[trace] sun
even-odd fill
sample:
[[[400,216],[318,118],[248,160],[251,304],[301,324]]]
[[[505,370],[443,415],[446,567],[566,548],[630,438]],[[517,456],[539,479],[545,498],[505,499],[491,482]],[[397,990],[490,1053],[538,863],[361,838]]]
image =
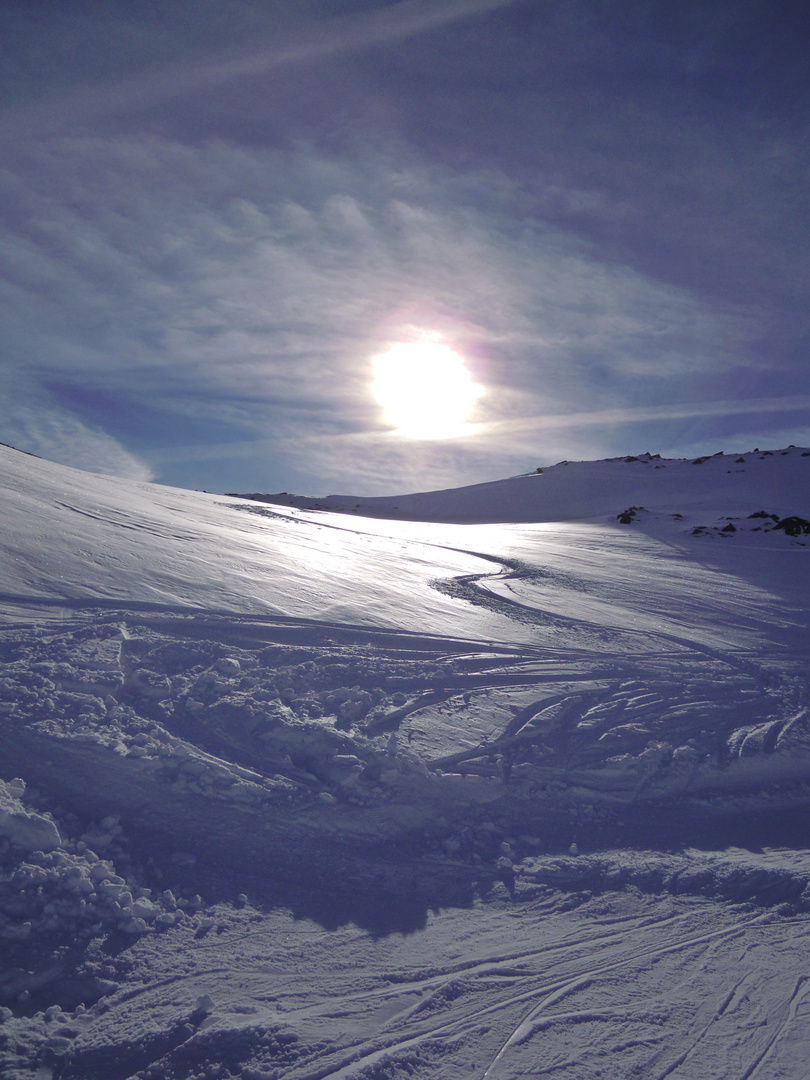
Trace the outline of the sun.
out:
[[[424,334],[412,341],[395,343],[385,352],[373,358],[373,393],[383,409],[386,422],[407,437],[417,439],[446,439],[462,434],[476,402],[483,392],[483,388],[475,383],[462,357],[436,335]]]

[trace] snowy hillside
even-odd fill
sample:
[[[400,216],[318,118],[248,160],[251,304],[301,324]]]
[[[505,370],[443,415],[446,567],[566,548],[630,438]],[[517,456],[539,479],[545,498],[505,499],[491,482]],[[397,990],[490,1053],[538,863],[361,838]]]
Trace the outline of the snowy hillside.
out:
[[[793,503],[807,504],[810,481],[810,450],[793,447],[781,450],[704,456],[693,459],[665,459],[649,453],[602,461],[564,462],[523,476],[457,489],[366,499],[353,496],[308,497],[280,493],[276,495],[251,494],[248,498],[288,506],[346,512],[404,520],[469,523],[494,522],[553,522],[615,516],[639,501],[650,512],[680,512],[746,514],[760,510],[764,503],[784,517],[796,513]]]
[[[466,1077],[758,1078],[798,1075],[809,1056],[807,950],[810,933],[810,452],[802,447],[674,462],[651,457],[573,463],[479,487],[382,499],[215,496],[81,473],[0,446],[0,950],[0,1076],[61,1080]]]

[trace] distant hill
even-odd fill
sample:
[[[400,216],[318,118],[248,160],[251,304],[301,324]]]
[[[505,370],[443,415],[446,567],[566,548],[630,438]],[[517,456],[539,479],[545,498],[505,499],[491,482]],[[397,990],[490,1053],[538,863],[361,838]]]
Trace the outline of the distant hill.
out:
[[[545,522],[614,517],[636,505],[651,511],[681,512],[712,511],[746,515],[764,510],[783,518],[788,515],[810,516],[810,448],[791,446],[783,449],[703,456],[692,459],[666,459],[648,453],[597,461],[562,462],[535,472],[498,481],[452,489],[382,497],[331,495],[324,497],[301,496],[284,492],[275,494],[252,493],[237,496],[259,502],[311,510],[320,510],[389,519],[458,523]]]

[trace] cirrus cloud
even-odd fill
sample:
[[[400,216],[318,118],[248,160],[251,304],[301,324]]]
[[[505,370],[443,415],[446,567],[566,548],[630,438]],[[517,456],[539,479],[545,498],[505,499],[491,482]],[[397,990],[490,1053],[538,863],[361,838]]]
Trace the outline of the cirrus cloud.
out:
[[[305,459],[313,437],[384,430],[370,392],[371,358],[403,322],[454,335],[468,352],[475,376],[488,387],[475,419],[492,425],[487,448],[493,462],[512,462],[509,423],[546,413],[648,405],[674,379],[682,390],[737,363],[752,319],[741,313],[713,311],[688,293],[605,260],[592,247],[556,228],[509,219],[479,199],[482,177],[458,175],[401,154],[368,151],[363,157],[327,155],[303,143],[294,153],[230,146],[216,141],[196,148],[153,136],[115,139],[65,138],[34,151],[36,164],[7,168],[3,182],[18,210],[3,236],[7,271],[0,288],[10,314],[8,364],[24,367],[91,428],[109,424],[167,480],[179,480],[177,462],[192,460],[199,424],[217,425],[223,450],[253,437],[264,456],[306,475],[321,466]],[[138,426],[114,400],[128,401],[128,411],[162,414],[164,439],[140,446]],[[486,182],[503,196],[509,180],[493,174]],[[357,463],[346,457],[346,480],[356,473]],[[507,423],[499,442],[496,423]]]

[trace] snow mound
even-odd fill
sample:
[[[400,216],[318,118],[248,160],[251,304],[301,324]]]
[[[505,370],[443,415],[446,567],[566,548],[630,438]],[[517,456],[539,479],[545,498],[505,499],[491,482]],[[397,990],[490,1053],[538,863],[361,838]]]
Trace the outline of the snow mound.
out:
[[[18,777],[8,782],[0,781],[0,838],[4,840],[12,847],[27,851],[41,850],[50,851],[60,846],[61,840],[57,829],[52,820],[25,807],[20,798],[25,790],[25,782]]]

